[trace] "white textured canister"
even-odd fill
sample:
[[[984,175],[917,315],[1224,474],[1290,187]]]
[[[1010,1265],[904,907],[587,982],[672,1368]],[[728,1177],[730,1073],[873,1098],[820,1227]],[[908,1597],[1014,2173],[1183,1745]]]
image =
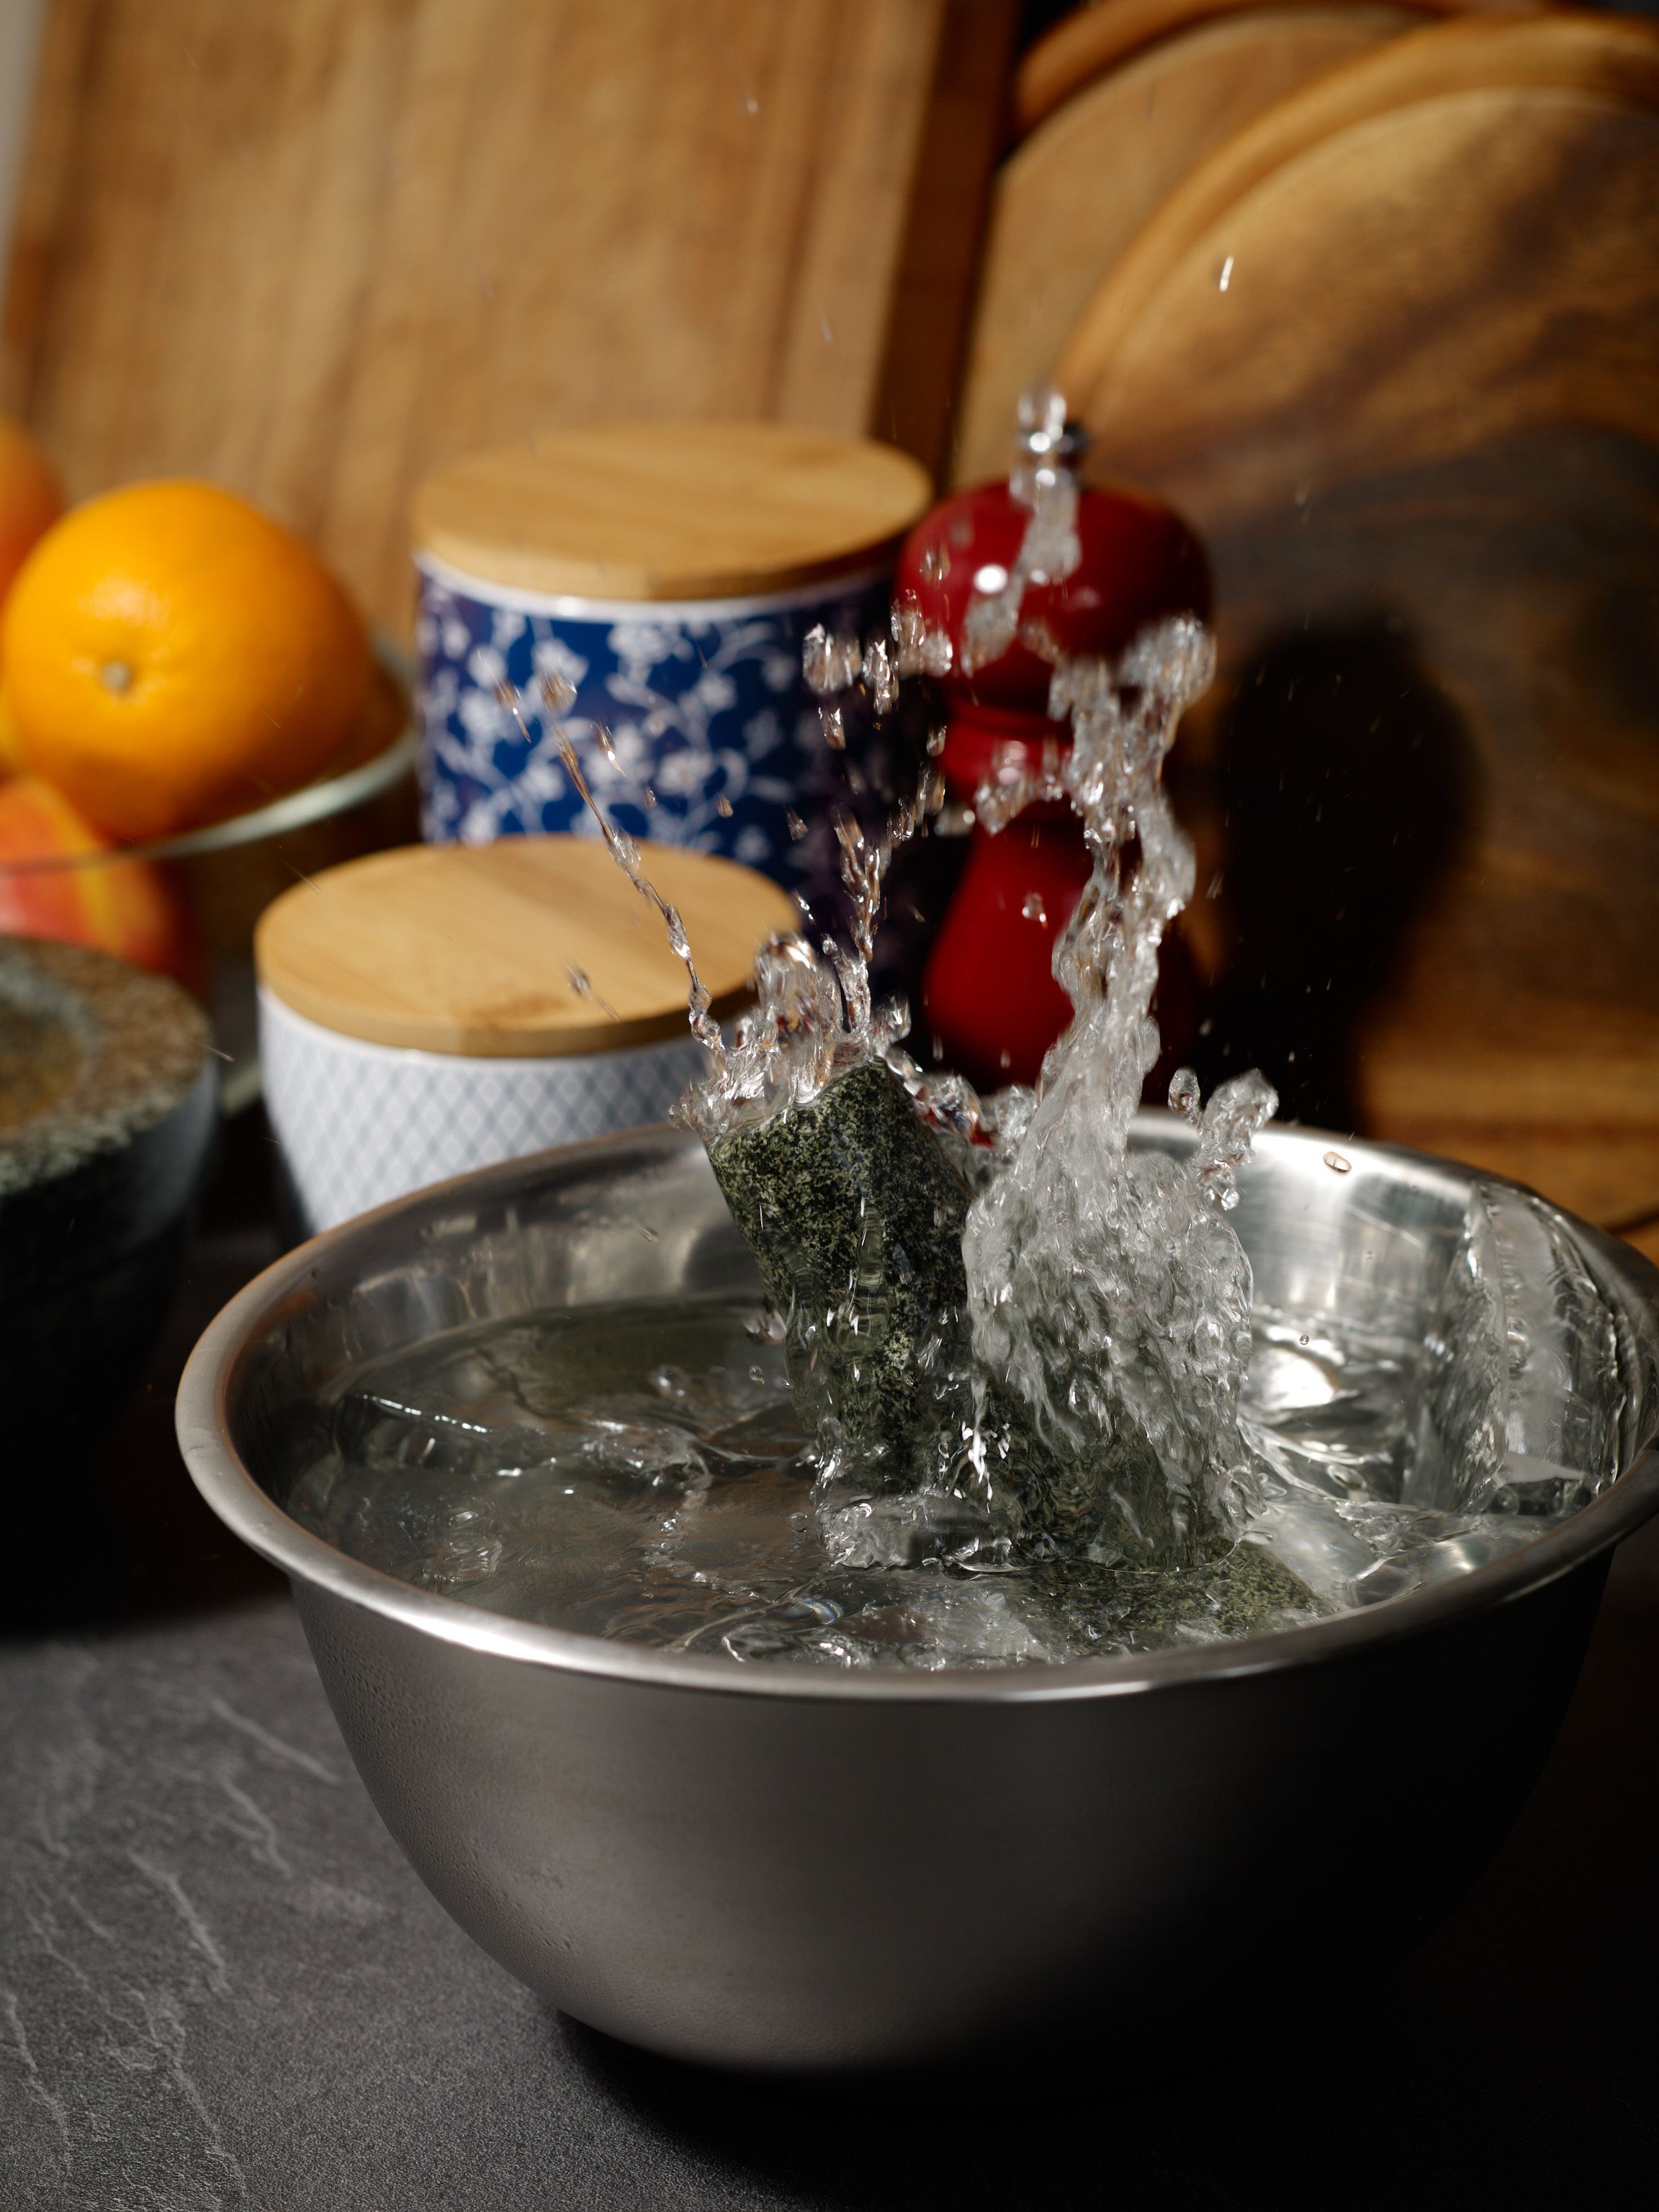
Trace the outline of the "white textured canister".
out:
[[[686,1025],[686,969],[668,949],[659,916],[634,890],[599,843],[558,836],[517,839],[484,848],[415,847],[352,862],[294,888],[267,910],[258,932],[261,1056],[267,1105],[299,1228],[312,1233],[410,1190],[504,1158],[659,1120],[706,1064]],[[740,1004],[757,945],[798,921],[792,900],[765,879],[730,862],[662,846],[645,847],[646,871],[683,916],[700,973],[721,1014]]]

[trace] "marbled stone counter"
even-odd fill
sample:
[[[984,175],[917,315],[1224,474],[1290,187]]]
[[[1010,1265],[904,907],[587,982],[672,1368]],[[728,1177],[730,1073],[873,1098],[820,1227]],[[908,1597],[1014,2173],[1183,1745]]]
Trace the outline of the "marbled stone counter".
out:
[[[973,2207],[1034,2212],[1089,2206],[1573,2204],[1648,2198],[1659,2162],[1659,1530],[1633,1540],[1617,1560],[1588,1668],[1547,1776],[1510,1843],[1462,1910],[1404,1965],[1378,1978],[1368,1971],[1366,1899],[1354,1899],[1352,1986],[1311,1993],[1305,2030],[1267,2030],[1219,1961],[1214,2003],[1194,2008],[1194,2062],[1127,2073],[1082,2054],[1062,2071],[828,2088],[732,2079],[641,2057],[553,2014],[473,1947],[422,1888],[374,1814],[343,1749],[285,1591],[200,1515],[167,1439],[168,1363],[265,1247],[246,1224],[209,1236],[149,1395],[117,1434],[71,1517],[95,1512],[106,1535],[97,1573],[71,1590],[50,1556],[51,1516],[13,1522],[0,1572],[0,2212],[473,2212]],[[1241,1952],[1273,1939],[1272,1900],[1241,1901]]]

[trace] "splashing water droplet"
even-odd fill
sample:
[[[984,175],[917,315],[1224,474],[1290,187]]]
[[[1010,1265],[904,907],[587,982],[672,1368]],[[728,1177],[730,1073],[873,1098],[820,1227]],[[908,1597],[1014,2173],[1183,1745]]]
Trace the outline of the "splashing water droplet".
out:
[[[1323,1164],[1328,1169],[1340,1175],[1345,1175],[1352,1171],[1352,1162],[1334,1150],[1326,1152],[1322,1157]]]
[[[1192,1069],[1184,1067],[1176,1071],[1170,1081],[1168,1092],[1168,1103],[1170,1109],[1196,1125],[1201,1116],[1201,1093],[1197,1076]]]
[[[718,815],[723,819],[729,820],[732,817],[733,811],[730,799],[723,793],[717,795],[714,801],[715,810]]]
[[[789,836],[793,842],[799,842],[807,835],[807,824],[793,809],[787,811],[786,820]]]
[[[897,673],[892,663],[886,641],[878,637],[865,648],[863,668],[865,680],[869,688],[872,708],[878,719],[884,719],[897,703],[899,688]]]
[[[584,969],[575,963],[568,963],[567,969],[568,977],[573,989],[578,996],[599,1007],[611,1021],[619,1021],[621,1018],[615,1008],[599,993]]]
[[[820,708],[820,719],[824,738],[831,749],[837,751],[844,750],[846,741],[844,724],[841,708],[832,707]]]
[[[1048,917],[1042,894],[1034,890],[1028,894],[1022,903],[1021,913],[1024,919],[1047,926]]]
[[[803,675],[810,690],[822,696],[844,690],[858,679],[862,667],[862,654],[857,637],[850,635],[830,635],[821,623],[810,628],[803,642],[802,660]]]

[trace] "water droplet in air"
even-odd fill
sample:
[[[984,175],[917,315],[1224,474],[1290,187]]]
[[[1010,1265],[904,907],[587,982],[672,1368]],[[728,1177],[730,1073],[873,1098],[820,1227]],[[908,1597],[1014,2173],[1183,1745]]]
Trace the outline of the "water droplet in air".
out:
[[[1006,1071],[1012,1067],[1012,1052],[1006,1048],[1000,1052],[999,1063],[1001,1069]]]
[[[825,740],[833,750],[844,750],[846,739],[842,714],[838,708],[820,708],[821,722]]]
[[[641,1222],[636,1222],[635,1225],[647,1241],[654,1243],[659,1241],[659,1236],[658,1231]]]
[[[787,812],[786,819],[791,840],[798,842],[806,835],[806,825],[799,815],[792,809]]]
[[[821,696],[846,689],[858,678],[862,666],[862,653],[856,635],[830,635],[822,624],[815,624],[807,631],[802,647],[802,673],[810,690]]]
[[[931,583],[939,583],[948,578],[951,569],[951,558],[948,548],[940,543],[927,546],[923,554],[921,565],[924,579]]]
[[[595,988],[584,969],[574,963],[569,963],[567,969],[568,977],[573,989],[578,996],[598,1006],[611,1020],[617,1021],[621,1018],[617,1011]]]
[[[1224,261],[1218,275],[1218,289],[1224,294],[1229,289],[1235,264],[1233,255],[1228,255]]]
[[[617,754],[610,731],[604,725],[597,725],[594,730],[594,736],[605,757],[613,769],[621,772],[621,765]]]
[[[1337,1174],[1345,1175],[1351,1171],[1352,1163],[1339,1152],[1333,1150],[1323,1153],[1323,1164]]]
[[[896,704],[899,693],[898,676],[890,658],[885,639],[877,638],[865,649],[863,659],[864,676],[869,690],[873,711],[878,719],[886,717]]]
[[[541,679],[540,690],[544,702],[555,715],[562,715],[574,702],[577,695],[575,685],[562,673],[555,671],[545,673]],[[603,740],[608,751],[608,737]]]
[[[657,803],[655,792],[648,783],[641,787],[641,794],[643,804],[647,809],[653,808]]]
[[[1041,892],[1032,891],[1027,895],[1022,904],[1021,912],[1024,919],[1046,926],[1048,918]]]
[[[732,818],[733,811],[730,800],[723,793],[716,796],[714,802],[716,813],[722,818],[728,820]]]
[[[1170,1109],[1196,1125],[1200,1118],[1201,1105],[1201,1093],[1198,1077],[1193,1069],[1183,1067],[1176,1071],[1170,1082],[1168,1095]]]

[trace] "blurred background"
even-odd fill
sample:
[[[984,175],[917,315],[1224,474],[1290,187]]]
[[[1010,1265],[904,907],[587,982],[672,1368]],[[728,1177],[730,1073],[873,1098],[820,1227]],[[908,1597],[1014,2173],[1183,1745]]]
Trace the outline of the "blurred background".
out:
[[[1189,1044],[1206,1080],[1260,1062],[1297,1117],[1445,1152],[1509,1174],[1659,1252],[1659,112],[1651,26],[1635,16],[1540,9],[1117,0],[1076,9],[975,0],[343,0],[307,7],[250,0],[9,0],[0,14],[0,234],[9,235],[0,397],[77,501],[137,479],[186,474],[229,487],[313,549],[392,649],[412,639],[411,497],[463,456],[604,418],[750,419],[878,440],[916,459],[941,492],[1003,471],[1018,392],[1052,374],[1091,434],[1091,477],[1128,479],[1170,501],[1199,532],[1214,571],[1222,679],[1183,737],[1171,774],[1200,848],[1200,896],[1183,932],[1195,993]],[[234,930],[303,863],[282,851],[267,875],[240,866]],[[340,848],[413,834],[407,792],[384,815]]]

